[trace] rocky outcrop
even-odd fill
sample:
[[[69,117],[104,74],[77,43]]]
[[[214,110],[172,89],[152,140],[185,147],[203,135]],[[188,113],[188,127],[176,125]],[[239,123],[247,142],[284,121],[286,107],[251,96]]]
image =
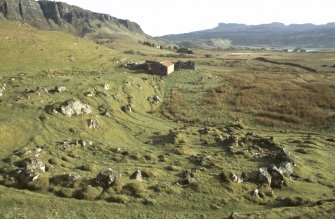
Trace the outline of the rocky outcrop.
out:
[[[60,104],[58,103],[59,104],[50,105],[46,106],[45,111],[50,114],[57,114],[59,113],[66,116],[71,117],[77,115],[87,114],[91,114],[92,112],[92,107],[87,104],[81,103],[79,100],[71,99]]]
[[[46,1],[22,0],[0,0],[0,15],[1,15],[8,20],[13,21],[20,21],[41,29],[66,31],[66,32],[83,37],[99,39],[106,38],[114,38],[114,34],[123,34],[131,36],[133,34],[138,34],[145,35],[140,26],[136,23],[126,20],[119,19],[106,14],[102,14],[93,12],[71,5],[62,2]]]

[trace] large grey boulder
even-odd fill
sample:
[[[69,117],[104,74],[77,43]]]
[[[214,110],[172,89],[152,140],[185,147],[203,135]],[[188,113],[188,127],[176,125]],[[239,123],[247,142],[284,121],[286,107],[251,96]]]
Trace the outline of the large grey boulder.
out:
[[[260,168],[258,172],[258,180],[260,183],[264,183],[270,185],[271,185],[272,179],[272,178],[266,167],[262,167],[264,168]]]
[[[276,187],[281,188],[283,186],[284,182],[284,177],[279,169],[273,164],[268,167],[268,171],[270,174],[272,178],[271,185],[272,187]]]
[[[92,109],[91,106],[82,103],[78,100],[69,100],[61,104],[61,105],[58,110],[60,113],[69,117],[71,117],[75,115],[87,114],[91,114],[92,113]]]
[[[26,158],[18,163],[18,166],[25,169],[26,170],[34,171],[38,171],[45,172],[46,168],[46,166],[41,160],[36,157],[28,157],[30,158]]]
[[[130,177],[130,179],[133,179],[138,181],[142,181],[142,174],[140,170],[136,170]]]
[[[22,160],[15,165],[19,168],[17,172],[17,178],[18,178],[20,182],[25,183],[33,182],[39,178],[41,174],[45,172],[46,170],[46,166],[39,158],[35,156],[36,157],[29,157]]]
[[[288,177],[292,174],[294,169],[294,165],[290,162],[289,161],[285,161],[281,163],[280,163],[279,167],[279,171],[285,176]]]
[[[96,180],[97,185],[101,186],[102,187],[107,187],[113,185],[116,181],[119,176],[119,174],[115,171],[110,168],[107,169],[102,171],[97,175],[95,182]]]

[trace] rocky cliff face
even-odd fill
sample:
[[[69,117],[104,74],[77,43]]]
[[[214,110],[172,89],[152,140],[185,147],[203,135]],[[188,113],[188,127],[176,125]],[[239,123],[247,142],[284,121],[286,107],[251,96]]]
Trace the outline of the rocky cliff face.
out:
[[[6,19],[12,21],[20,21],[41,29],[52,30],[59,30],[69,32],[82,37],[93,38],[112,38],[116,35],[126,35],[130,36],[139,35],[145,35],[145,34],[137,23],[126,20],[118,19],[106,14],[95,13],[84,9],[61,2],[47,1],[21,0],[0,0],[0,15]]]

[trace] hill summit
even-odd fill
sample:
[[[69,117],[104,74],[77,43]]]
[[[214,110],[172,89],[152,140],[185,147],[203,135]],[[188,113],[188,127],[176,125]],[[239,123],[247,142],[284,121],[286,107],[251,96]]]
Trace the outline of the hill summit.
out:
[[[316,25],[308,23],[306,24],[296,24],[286,25],[282,23],[275,22],[269,24],[251,25],[231,23],[221,23],[215,28],[204,30],[181,34],[170,35],[162,36],[161,38],[178,43],[188,41],[192,42],[202,40],[218,39],[230,41],[233,46],[258,46],[265,47],[269,46],[274,47],[296,47],[319,48],[335,48],[334,38],[335,34],[335,23],[330,23],[323,25]]]

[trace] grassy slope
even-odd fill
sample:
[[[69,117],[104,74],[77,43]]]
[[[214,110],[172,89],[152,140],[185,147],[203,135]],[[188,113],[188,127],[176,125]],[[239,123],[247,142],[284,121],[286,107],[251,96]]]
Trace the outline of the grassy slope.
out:
[[[112,49],[79,39],[64,33],[39,31],[20,24],[10,24],[0,21],[0,83],[7,83],[7,88],[0,100],[0,154],[2,159],[7,157],[16,149],[26,151],[23,147],[34,148],[38,145],[44,148],[43,161],[53,158],[56,162],[54,172],[46,174],[76,173],[89,178],[95,177],[100,169],[111,167],[123,174],[125,187],[133,182],[127,177],[137,169],[145,170],[150,176],[136,188],[140,194],[127,196],[128,204],[111,203],[104,201],[88,201],[73,199],[63,199],[56,196],[46,188],[36,192],[23,191],[0,186],[0,218],[28,217],[63,218],[85,217],[110,218],[131,217],[156,218],[158,214],[163,218],[216,218],[229,215],[233,212],[259,212],[260,218],[265,215],[274,217],[291,216],[309,213],[315,217],[331,215],[334,207],[331,201],[319,207],[311,207],[287,208],[281,205],[267,213],[269,207],[260,205],[261,200],[250,200],[243,198],[257,186],[249,182],[241,186],[220,184],[214,177],[223,170],[233,171],[238,174],[243,171],[255,170],[264,164],[260,161],[256,162],[240,154],[230,155],[208,135],[207,146],[197,133],[198,128],[209,122],[217,127],[223,127],[241,115],[229,105],[222,107],[225,111],[219,111],[208,103],[202,104],[209,90],[220,86],[231,79],[235,69],[250,70],[236,66],[229,67],[221,66],[222,59],[204,59],[202,55],[197,58],[200,68],[197,72],[182,71],[173,74],[163,81],[158,77],[150,75],[132,73],[119,67],[117,61],[124,58],[137,61],[141,57],[136,55],[126,55],[121,51],[134,50],[147,54],[146,59],[156,59],[158,55],[167,55],[170,51],[159,51],[132,43],[119,41],[111,45]],[[276,141],[285,146],[295,155],[299,157],[298,173],[301,179],[288,181],[289,187],[282,190],[274,190],[276,196],[297,196],[314,201],[333,197],[333,164],[329,164],[326,160],[332,160],[334,143],[327,141],[329,134],[288,133],[278,132],[262,127],[251,130],[263,136],[275,136]],[[70,118],[45,113],[44,107],[55,102],[61,102],[74,97],[91,105],[94,114]],[[196,168],[200,166],[190,159],[191,154],[202,154],[214,156],[215,165],[206,167],[204,172],[197,173],[199,180],[187,188],[173,184],[179,179],[178,173],[187,168]],[[76,147],[72,149],[63,151],[58,148],[57,142],[75,139],[93,140],[94,147],[84,149]],[[162,111],[165,117],[147,112],[158,110],[159,105],[152,108],[146,99],[155,94],[164,99]],[[183,131],[180,136],[174,139],[168,136],[169,129],[184,126],[182,121],[193,121],[188,131]],[[44,88],[50,89],[56,86],[66,86],[68,91],[59,94],[45,93]],[[119,107],[128,102],[129,96],[132,100],[135,112],[126,114]],[[88,129],[86,119],[97,118],[101,127],[97,130]],[[111,118],[100,116],[98,109],[101,104],[108,107],[111,113]],[[83,92],[95,90],[103,93],[107,96],[85,97]],[[87,163],[96,165],[96,170],[84,171],[77,168]],[[117,150],[117,147],[129,154],[125,160]],[[244,134],[254,126],[249,126],[244,130],[235,132]],[[301,149],[307,150],[307,154],[300,154],[294,150]],[[72,62],[67,59],[69,55],[76,56],[76,61]],[[102,88],[106,82],[112,88],[106,91]],[[35,90],[38,86],[42,89],[32,93],[23,92],[27,90]],[[148,205],[142,204],[143,200],[154,200]],[[164,155],[164,160],[159,162],[159,155]],[[246,112],[245,119],[253,118]],[[180,122],[173,122],[165,118],[175,119]],[[8,165],[2,160],[0,166]],[[40,116],[48,118],[42,122]],[[220,123],[212,123],[213,118]],[[275,205],[270,201],[269,206]]]

